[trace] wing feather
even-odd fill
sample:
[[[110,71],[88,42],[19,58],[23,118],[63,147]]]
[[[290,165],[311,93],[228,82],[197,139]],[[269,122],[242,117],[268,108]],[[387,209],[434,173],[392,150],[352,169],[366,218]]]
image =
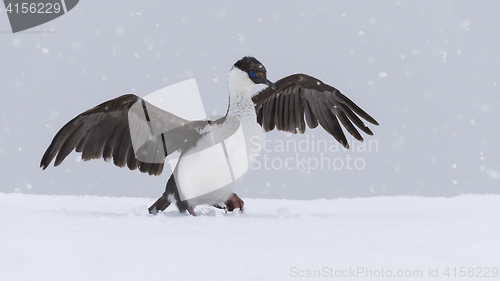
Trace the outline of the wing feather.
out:
[[[290,108],[289,110],[290,95],[288,94],[284,94],[282,98],[283,98],[283,115],[282,113],[283,119],[283,126],[286,131],[289,131],[290,123]]]
[[[72,150],[82,153],[81,157],[84,161],[102,158],[107,162],[112,161],[118,167],[127,167],[131,170],[136,170],[153,175],[160,175],[164,166],[165,155],[179,149],[185,142],[177,140],[177,137],[188,135],[193,138],[201,137],[198,128],[207,122],[190,122],[153,106],[134,95],[128,94],[103,103],[82,113],[64,125],[54,138],[41,159],[40,166],[45,170],[55,157],[54,166],[60,165]],[[143,108],[147,104],[147,119],[152,117],[163,127],[159,129],[176,128],[178,134],[170,134],[171,139],[167,140],[170,148],[167,154],[164,150],[164,144],[159,136],[145,143],[139,152],[151,154],[152,163],[146,163],[137,159],[133,149],[129,120],[129,110],[136,102],[141,102]],[[133,119],[135,123],[140,121]],[[178,124],[182,125],[178,130]]]
[[[357,140],[364,141],[356,127],[368,135],[373,135],[372,131],[364,124],[360,117],[372,124],[379,125],[377,121],[337,89],[313,77],[302,74],[296,74],[281,79],[275,83],[276,89],[266,88],[260,91],[252,97],[255,107],[259,124],[268,132],[275,129],[295,133],[304,133],[307,126],[312,129],[320,125],[330,134],[345,147],[349,147],[347,140],[343,131],[342,126]]]

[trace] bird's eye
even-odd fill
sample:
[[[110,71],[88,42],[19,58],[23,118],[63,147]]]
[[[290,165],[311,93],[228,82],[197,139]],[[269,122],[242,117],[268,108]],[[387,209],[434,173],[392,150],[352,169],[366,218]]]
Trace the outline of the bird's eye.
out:
[[[249,73],[251,77],[256,77],[256,73],[254,71],[250,71],[250,73]]]

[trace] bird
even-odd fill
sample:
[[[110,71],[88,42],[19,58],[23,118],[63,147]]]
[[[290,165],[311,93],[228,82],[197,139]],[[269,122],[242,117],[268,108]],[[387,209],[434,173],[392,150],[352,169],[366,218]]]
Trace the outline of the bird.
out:
[[[174,152],[180,152],[178,163],[166,184],[165,193],[147,210],[152,214],[163,212],[170,204],[175,204],[180,212],[196,216],[195,207],[199,205],[210,205],[231,212],[237,209],[244,211],[244,201],[233,191],[246,173],[223,188],[197,196],[186,197],[180,186],[188,186],[187,182],[196,185],[209,185],[214,177],[206,179],[197,172],[192,172],[193,161],[206,161],[206,166],[217,169],[208,157],[194,153],[196,147],[209,148],[210,144],[207,128],[218,128],[220,132],[234,132],[240,127],[242,131],[248,159],[239,159],[237,164],[250,165],[258,155],[266,132],[275,130],[304,135],[307,127],[314,129],[319,125],[343,146],[349,149],[349,144],[343,131],[342,126],[357,140],[362,142],[363,138],[357,129],[372,137],[373,133],[361,119],[378,126],[377,121],[337,89],[314,77],[304,74],[294,74],[283,78],[273,83],[267,77],[267,71],[263,64],[254,57],[245,56],[231,67],[228,78],[229,102],[226,115],[215,120],[201,120],[189,121],[164,110],[133,94],[126,94],[100,104],[80,114],[63,126],[55,136],[41,159],[40,166],[44,171],[54,159],[54,166],[58,166],[74,150],[80,153],[83,161],[102,158],[107,162],[113,161],[114,165],[157,176],[162,173],[165,161]],[[170,132],[157,135],[156,141],[147,142],[142,149],[158,161],[151,161],[141,158],[138,149],[134,150],[133,139],[133,127],[138,117],[131,113],[134,104],[145,110],[148,119],[157,119],[157,125],[163,128],[176,128]],[[257,83],[268,86],[254,94],[250,92]]]

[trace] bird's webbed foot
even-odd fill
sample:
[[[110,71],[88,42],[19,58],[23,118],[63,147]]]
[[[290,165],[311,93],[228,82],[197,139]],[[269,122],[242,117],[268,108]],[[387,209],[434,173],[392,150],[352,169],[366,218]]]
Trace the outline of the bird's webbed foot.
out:
[[[237,194],[233,193],[232,193],[228,200],[225,203],[224,201],[225,206],[216,205],[212,205],[217,208],[226,210],[231,212],[238,208],[240,209],[240,212],[243,212],[244,208],[244,202]]]

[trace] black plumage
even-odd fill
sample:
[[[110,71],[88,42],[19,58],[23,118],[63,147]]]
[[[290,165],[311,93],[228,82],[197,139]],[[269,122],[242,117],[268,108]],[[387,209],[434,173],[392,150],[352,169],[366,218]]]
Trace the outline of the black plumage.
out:
[[[43,156],[40,165],[45,170],[54,158],[55,166],[60,165],[73,149],[80,153],[84,161],[102,158],[107,162],[112,161],[117,167],[125,167],[152,175],[160,175],[163,170],[166,156],[175,151],[179,151],[181,155],[190,148],[196,149],[200,139],[207,133],[207,126],[215,124],[231,127],[231,118],[223,117],[215,121],[202,120],[192,122],[165,111],[132,94],[128,94],[112,99],[82,113],[63,126],[53,139]],[[232,71],[243,71],[254,84],[264,84],[269,86],[251,97],[255,106],[257,121],[266,132],[277,130],[303,134],[307,127],[314,128],[320,125],[345,147],[350,147],[340,124],[357,140],[364,141],[357,128],[369,135],[373,135],[372,131],[365,126],[361,118],[377,126],[378,122],[335,88],[313,77],[303,74],[290,75],[274,83],[268,80],[265,67],[253,57],[245,57],[234,64]],[[193,208],[187,201],[181,201],[173,174],[168,181],[165,193],[149,209],[150,213],[162,211],[174,201],[181,212],[187,210],[195,216]],[[243,209],[243,201],[233,192],[225,203],[229,212],[236,208]],[[230,130],[213,136],[213,141],[220,142],[234,132]],[[150,137],[137,148],[132,145],[139,139],[145,140],[144,136]],[[138,106],[137,110],[130,110],[134,106]],[[248,85],[252,83],[242,83]]]
[[[354,125],[367,134],[373,135],[372,131],[361,121],[360,117],[375,125],[379,125],[378,122],[335,88],[313,77],[303,74],[294,74],[279,80],[275,83],[276,90],[267,87],[254,95],[252,99],[255,104],[258,123],[268,132],[275,129],[295,133],[304,133],[306,123],[311,129],[320,125],[347,149],[349,145],[340,125],[340,122],[353,137],[360,141],[364,140]]]
[[[70,152],[74,150],[82,153],[81,157],[85,161],[103,158],[107,163],[112,159],[114,164],[119,167],[127,167],[131,170],[139,169],[140,172],[152,175],[161,175],[165,160],[165,156],[177,150],[184,150],[202,137],[199,132],[202,127],[207,125],[209,121],[190,122],[154,106],[132,94],[127,94],[103,103],[82,113],[67,123],[56,135],[43,156],[40,165],[43,169],[47,168],[51,161],[55,158],[54,166],[60,165]],[[154,115],[155,120],[161,121],[159,125],[169,129],[162,130],[169,133],[167,138],[162,134],[144,144],[141,148],[141,152],[152,153],[150,159],[154,159],[153,163],[146,163],[137,159],[133,148],[129,121],[145,123],[139,117],[129,116],[131,107],[138,102],[147,103],[146,117],[149,121],[149,116]],[[190,141],[184,141],[184,138]]]

